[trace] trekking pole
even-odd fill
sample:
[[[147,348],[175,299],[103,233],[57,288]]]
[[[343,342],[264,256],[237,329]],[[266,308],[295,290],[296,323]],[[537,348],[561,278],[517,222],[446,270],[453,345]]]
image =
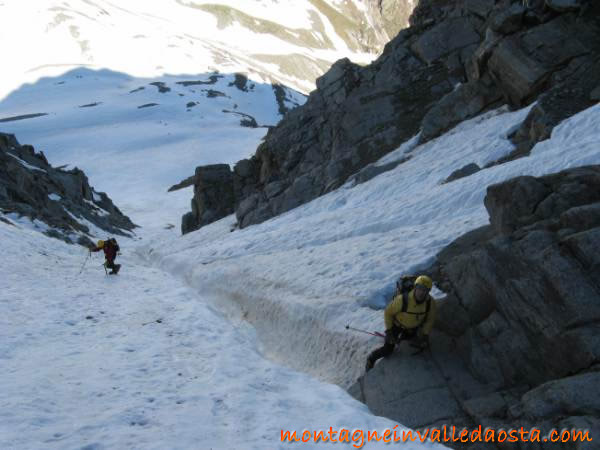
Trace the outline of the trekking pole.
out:
[[[363,333],[371,335],[378,337],[384,338],[385,340],[386,335],[379,332],[369,332],[369,331],[356,328],[349,326],[351,325],[346,325],[346,329],[347,329]]]
[[[106,261],[101,265],[103,265],[105,272],[106,275],[108,275],[107,269],[106,266]]]
[[[88,254],[78,274],[79,275],[81,274],[88,260],[91,256],[91,252],[88,252]]]

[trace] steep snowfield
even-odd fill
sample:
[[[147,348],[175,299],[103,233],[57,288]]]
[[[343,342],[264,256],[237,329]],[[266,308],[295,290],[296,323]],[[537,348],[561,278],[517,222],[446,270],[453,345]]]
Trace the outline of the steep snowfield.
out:
[[[572,117],[556,128],[551,139],[537,145],[530,157],[487,169],[449,184],[440,184],[453,170],[473,161],[482,165],[512,150],[506,137],[528,112],[498,110],[464,123],[443,136],[420,147],[410,141],[379,163],[412,154],[411,160],[363,184],[345,187],[261,225],[231,232],[232,216],[183,237],[175,230],[160,227],[169,216],[177,223],[180,204],[166,202],[162,211],[140,190],[130,199],[142,227],[136,240],[121,238],[123,270],[116,278],[104,276],[99,255],[86,262],[86,250],[54,240],[24,226],[26,219],[12,225],[0,221],[3,255],[0,265],[0,357],[3,369],[3,388],[0,392],[0,447],[13,449],[46,448],[289,448],[280,442],[281,430],[377,430],[392,429],[399,424],[373,416],[341,388],[351,383],[362,369],[366,352],[379,342],[345,330],[346,324],[374,330],[382,328],[381,310],[396,277],[430,262],[435,253],[461,233],[488,222],[482,201],[487,185],[521,174],[539,175],[578,165],[600,163],[598,123],[600,105]],[[134,179],[165,164],[126,148],[120,152],[138,163],[113,167],[113,179]],[[164,189],[164,180],[158,177],[141,181]],[[81,155],[75,151],[56,155],[76,162]],[[212,138],[224,145],[228,138],[218,128]],[[144,139],[144,132],[131,128],[128,134]],[[327,444],[311,442],[302,448],[320,448]]]
[[[156,265],[179,275],[205,297],[210,296],[217,305],[230,300],[254,324],[267,353],[273,358],[325,380],[348,386],[362,371],[366,352],[378,343],[377,339],[352,334],[345,329],[346,324],[383,332],[382,309],[392,291],[396,280],[402,273],[413,273],[430,264],[438,251],[465,232],[489,222],[483,202],[487,186],[520,175],[538,176],[577,166],[600,163],[598,123],[600,106],[595,106],[565,121],[554,130],[552,138],[537,145],[529,157],[486,169],[468,177],[446,184],[440,184],[453,171],[471,162],[483,165],[509,153],[513,149],[507,137],[526,116],[528,109],[512,112],[501,109],[463,123],[442,137],[420,146],[409,143],[383,159],[381,163],[412,154],[411,160],[365,183],[352,187],[351,182],[338,190],[262,224],[230,233],[233,216],[182,237],[167,240],[155,238],[146,249],[153,248],[152,259]]]
[[[322,382],[269,361],[261,353],[255,331],[243,320],[231,321],[177,279],[159,269],[146,266],[134,254],[135,242],[122,241],[122,276],[105,276],[98,254],[86,262],[86,250],[0,221],[0,240],[4,252],[0,263],[0,363],[3,372],[0,393],[0,447],[4,450],[47,449],[247,449],[288,448],[290,444],[281,442],[281,431],[332,430],[397,431],[399,437],[404,428],[387,419],[376,417],[339,387]],[[357,449],[363,440],[356,433],[345,446]],[[327,443],[303,443],[301,448],[323,448]],[[365,448],[387,448],[386,444],[368,445],[364,437]]]
[[[0,123],[1,131],[15,132],[22,143],[31,143],[45,152],[52,165],[69,164],[84,168],[95,188],[106,191],[132,220],[142,226],[135,239],[121,238],[123,271],[117,278],[104,276],[99,255],[85,264],[86,251],[40,235],[45,225],[7,215],[0,224],[3,253],[0,264],[0,359],[3,371],[3,388],[0,392],[0,448],[18,449],[41,448],[288,448],[280,440],[280,430],[384,430],[398,424],[372,415],[343,391],[363,369],[365,353],[380,342],[346,330],[344,325],[382,331],[382,309],[397,277],[430,263],[436,252],[463,233],[489,221],[483,203],[486,186],[520,174],[541,175],[569,167],[600,162],[598,123],[600,105],[586,110],[555,128],[551,139],[535,146],[530,157],[484,170],[446,185],[440,183],[454,170],[474,161],[482,166],[512,151],[507,136],[526,116],[528,109],[510,113],[504,108],[465,122],[436,140],[417,147],[415,138],[377,163],[381,164],[410,155],[412,159],[368,182],[355,186],[350,182],[338,190],[260,225],[230,232],[233,215],[186,236],[178,235],[180,215],[188,209],[192,189],[166,194],[166,188],[192,173],[197,164],[236,161],[253,153],[267,129],[240,127],[240,116],[222,110],[251,114],[260,125],[275,123],[279,117],[272,87],[256,83],[248,93],[237,88],[231,75],[215,79],[214,84],[177,84],[186,81],[212,83],[211,74],[143,79],[107,72],[82,69],[20,89],[0,103],[0,118],[13,118]],[[37,113],[48,115],[15,121],[14,116]],[[304,100],[289,90],[290,104]]]
[[[53,166],[69,165],[83,169],[97,191],[107,191],[118,207],[141,223],[179,226],[180,217],[189,210],[192,188],[166,195],[168,188],[193,174],[197,165],[223,163],[233,164],[240,159],[251,156],[270,125],[275,125],[281,117],[275,92],[271,85],[261,84],[248,80],[246,84],[237,86],[233,75],[211,73],[195,75],[166,76],[154,79],[142,79],[119,73],[79,68],[58,77],[43,78],[34,84],[23,86],[0,102],[0,131],[14,133],[22,144],[30,144],[50,157]],[[304,96],[288,88],[282,88],[285,93],[284,107],[292,108],[305,102]],[[240,126],[241,121],[254,119],[259,128]],[[43,113],[47,115],[18,120],[22,116]],[[178,213],[173,215],[172,208],[176,205]]]
[[[231,0],[207,1],[165,0],[158,2],[131,0],[116,3],[104,0],[83,0],[31,2],[4,0],[0,3],[0,35],[4,60],[11,63],[4,64],[0,99],[23,83],[34,82],[44,76],[57,76],[70,69],[81,66],[127,73],[137,77],[158,77],[166,74],[203,73],[219,70],[227,73],[246,72],[257,82],[268,82],[272,79],[306,93],[314,88],[314,80],[338,59],[346,56],[357,62],[366,63],[371,61],[389,38],[385,33],[377,33],[363,24],[369,20],[368,13],[358,1],[342,2],[279,2],[268,0],[257,0],[240,2]],[[363,33],[369,42],[361,42]],[[357,32],[362,26],[366,32]]]
[[[489,222],[483,203],[486,186],[522,174],[540,175],[583,164],[600,164],[599,105],[586,110],[555,128],[551,139],[537,145],[530,156],[442,185],[448,174],[472,161],[482,166],[513,150],[507,138],[528,112],[500,109],[463,123],[440,138],[418,147],[412,139],[377,164],[412,156],[410,160],[364,184],[349,183],[336,191],[263,224],[232,232],[233,215],[185,236],[178,233],[181,215],[190,209],[191,187],[171,194],[165,191],[203,164],[235,162],[253,154],[264,135],[281,117],[271,78],[305,91],[312,89],[310,77],[342,55],[370,60],[338,32],[341,25],[314,5],[324,3],[247,2],[242,12],[233,1],[108,2],[103,0],[35,3],[0,0],[0,40],[6,60],[0,94],[0,131],[15,133],[20,142],[43,150],[51,164],[81,167],[97,191],[106,191],[120,209],[140,226],[134,239],[120,238],[123,268],[118,277],[105,277],[99,254],[86,261],[86,250],[43,236],[44,224],[0,213],[0,370],[0,449],[227,448],[290,448],[280,441],[280,430],[379,430],[401,425],[372,415],[344,391],[364,368],[364,356],[380,341],[345,330],[345,325],[382,331],[382,310],[398,276],[429,264],[438,251],[462,233]],[[315,65],[303,75],[296,71],[289,53]],[[286,107],[304,103],[304,97],[286,88]],[[233,73],[249,72],[250,82],[240,90]],[[259,128],[241,127],[240,120],[254,118]],[[304,448],[321,448],[327,444],[297,443]],[[344,12],[343,1],[327,3]],[[94,229],[95,238],[107,237]]]

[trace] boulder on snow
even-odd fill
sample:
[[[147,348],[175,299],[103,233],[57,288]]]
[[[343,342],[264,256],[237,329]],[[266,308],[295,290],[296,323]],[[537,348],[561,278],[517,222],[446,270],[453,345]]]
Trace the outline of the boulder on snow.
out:
[[[467,177],[481,170],[481,169],[478,165],[474,163],[470,163],[455,171],[450,174],[443,183],[449,183],[458,179],[462,178]]]

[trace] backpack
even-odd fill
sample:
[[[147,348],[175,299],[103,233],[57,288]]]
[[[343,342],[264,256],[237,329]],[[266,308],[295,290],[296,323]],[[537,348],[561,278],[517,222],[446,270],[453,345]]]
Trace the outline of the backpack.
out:
[[[108,240],[115,249],[115,253],[120,251],[119,245],[118,244],[115,238],[111,238]]]
[[[417,276],[413,275],[408,275],[404,276],[401,276],[399,280],[396,283],[396,292],[394,296],[398,295],[402,295],[403,300],[401,312],[404,313],[413,314],[417,315],[422,313],[416,313],[408,312],[408,295],[410,291],[414,289],[415,283]],[[427,316],[430,310],[431,304],[431,296],[427,295],[425,316],[423,322],[427,319]]]

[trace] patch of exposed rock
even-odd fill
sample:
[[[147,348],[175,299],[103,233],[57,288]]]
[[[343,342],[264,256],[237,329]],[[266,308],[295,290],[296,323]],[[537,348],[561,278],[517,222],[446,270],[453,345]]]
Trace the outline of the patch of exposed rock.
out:
[[[91,231],[88,225],[92,224],[109,234],[128,235],[137,226],[117,208],[106,194],[96,192],[89,184],[86,176],[80,169],[64,170],[52,167],[42,153],[36,153],[32,146],[19,144],[14,135],[0,133],[0,212],[6,215],[3,221],[14,224],[11,220],[11,213],[43,222],[47,227],[44,233],[71,243],[76,242],[83,245],[91,243]]]
[[[423,427],[445,423],[459,426],[525,429],[536,427],[544,434],[553,429],[588,429],[592,438],[600,432],[600,243],[600,166],[586,166],[538,178],[523,176],[489,187],[484,201],[492,224],[473,231],[458,239],[438,255],[436,263],[429,271],[436,283],[448,295],[439,303],[438,318],[431,339],[430,351],[412,357],[406,347],[378,364],[350,390],[376,414],[390,417],[410,427]],[[593,449],[595,442],[562,443],[562,448]],[[486,444],[486,448],[556,448],[542,442],[533,447]]]
[[[192,231],[221,218],[233,213],[234,200],[233,183],[233,177],[230,169],[227,164],[216,164],[218,165],[203,166],[197,168],[194,176],[187,179],[178,185],[171,187],[170,191],[193,185],[194,185],[194,197],[191,203],[192,211],[184,215],[181,226],[182,234]]]

